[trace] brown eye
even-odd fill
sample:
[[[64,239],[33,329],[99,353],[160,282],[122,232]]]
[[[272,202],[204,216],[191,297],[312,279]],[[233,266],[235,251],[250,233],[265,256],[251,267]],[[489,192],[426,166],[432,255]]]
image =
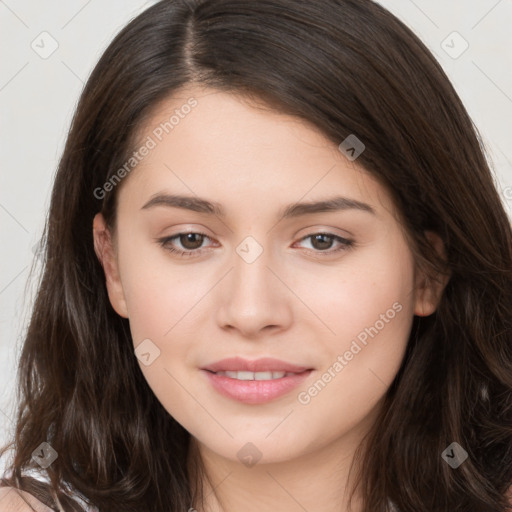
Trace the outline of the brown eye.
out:
[[[183,233],[178,236],[180,242],[183,248],[187,250],[193,250],[197,249],[201,247],[204,239],[204,235],[197,233]]]
[[[315,249],[322,250],[330,249],[334,241],[334,236],[330,235],[319,233],[321,234],[315,234],[310,237],[312,241],[312,245]]]
[[[170,237],[167,237],[157,240],[160,245],[166,250],[179,256],[196,256],[202,253],[207,248],[202,246],[204,241],[209,238],[206,234],[195,232],[183,232]]]
[[[330,233],[315,233],[302,238],[300,242],[308,241],[309,239],[311,247],[306,249],[315,255],[324,256],[332,255],[341,251],[346,251],[354,246],[354,241],[346,239],[337,235]],[[332,249],[333,244],[338,244],[337,248]]]

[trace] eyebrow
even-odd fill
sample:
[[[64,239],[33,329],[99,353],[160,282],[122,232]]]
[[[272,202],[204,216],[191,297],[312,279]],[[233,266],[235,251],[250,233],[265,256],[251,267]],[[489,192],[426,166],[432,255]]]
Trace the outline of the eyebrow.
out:
[[[357,210],[376,215],[374,208],[368,204],[352,199],[340,196],[336,196],[328,199],[311,202],[296,203],[289,205],[280,211],[278,220],[293,218],[305,215],[326,212],[353,210]],[[219,203],[194,196],[188,196],[159,193],[151,198],[141,209],[150,209],[159,206],[179,208],[221,217],[225,218],[226,214],[223,208]]]

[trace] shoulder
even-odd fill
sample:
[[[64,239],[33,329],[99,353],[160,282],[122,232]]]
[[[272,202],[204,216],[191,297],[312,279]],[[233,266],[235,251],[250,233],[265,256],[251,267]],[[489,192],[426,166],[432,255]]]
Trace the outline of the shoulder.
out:
[[[0,487],[0,512],[53,512],[52,510],[26,491],[22,491],[13,487]]]

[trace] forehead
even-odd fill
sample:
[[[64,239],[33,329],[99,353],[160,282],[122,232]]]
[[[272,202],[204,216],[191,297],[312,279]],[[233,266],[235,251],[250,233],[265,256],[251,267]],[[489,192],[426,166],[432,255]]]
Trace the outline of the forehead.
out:
[[[255,208],[268,207],[273,203],[286,203],[320,199],[335,195],[342,195],[391,210],[393,206],[386,190],[360,166],[348,160],[335,143],[331,141],[315,126],[300,118],[283,114],[243,96],[205,88],[189,87],[180,90],[157,105],[138,131],[138,141],[134,149],[145,147],[144,156],[139,155],[136,167],[127,180],[124,196],[139,202],[161,191],[209,197],[220,203],[238,202]]]

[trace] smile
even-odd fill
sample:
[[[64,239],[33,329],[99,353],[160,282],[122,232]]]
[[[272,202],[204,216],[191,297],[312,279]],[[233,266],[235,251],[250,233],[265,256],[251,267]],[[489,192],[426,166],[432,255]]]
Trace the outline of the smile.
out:
[[[225,376],[234,379],[246,381],[257,380],[263,381],[279,379],[293,375],[296,373],[281,371],[264,371],[260,372],[240,371],[220,371],[215,373],[219,376]]]

